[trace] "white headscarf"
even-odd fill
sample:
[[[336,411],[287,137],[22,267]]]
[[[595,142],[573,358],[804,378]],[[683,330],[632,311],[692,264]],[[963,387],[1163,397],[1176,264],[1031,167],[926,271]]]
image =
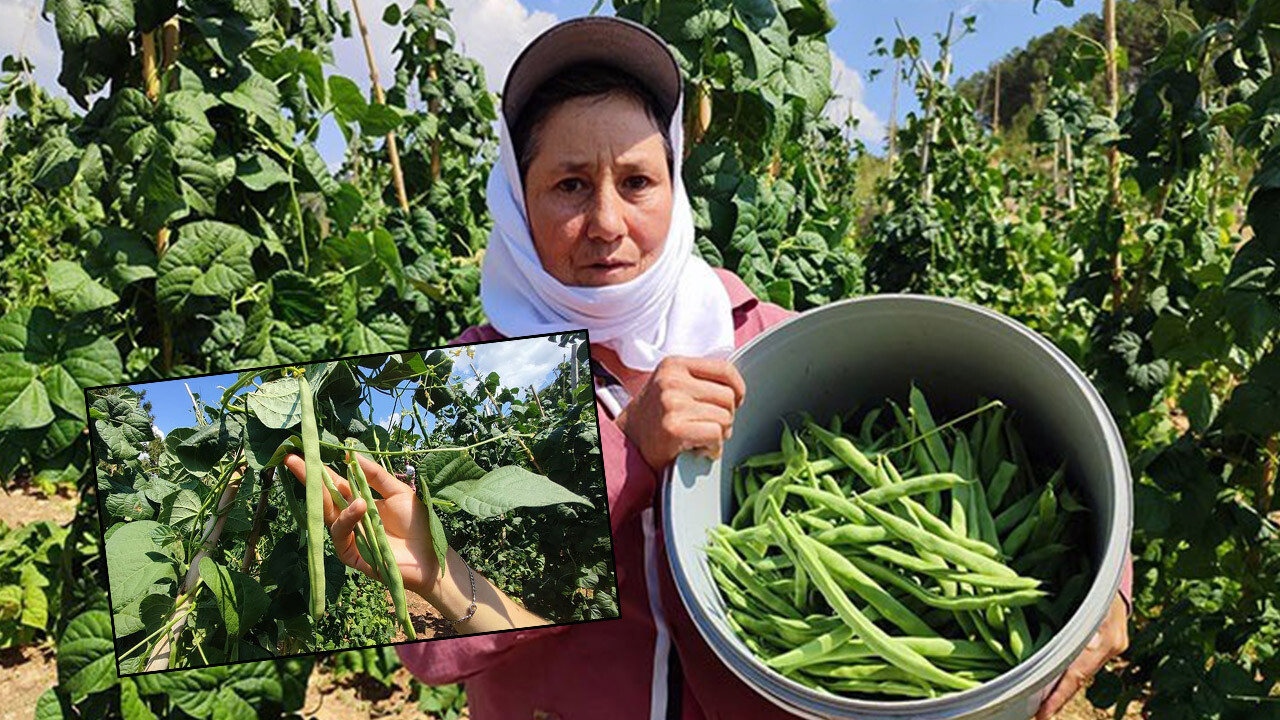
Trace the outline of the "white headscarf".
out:
[[[505,117],[500,118],[500,159],[493,165],[487,187],[487,202],[494,222],[482,268],[481,299],[488,319],[497,330],[507,336],[536,335],[587,327],[591,341],[613,349],[628,368],[651,372],[664,356],[727,357],[735,345],[729,294],[710,266],[694,254],[695,226],[680,172],[683,140],[681,100],[672,116],[669,132],[674,161],[672,176],[674,203],[671,224],[659,258],[639,276],[624,283],[598,287],[566,286],[545,271],[533,244],[515,152]]]

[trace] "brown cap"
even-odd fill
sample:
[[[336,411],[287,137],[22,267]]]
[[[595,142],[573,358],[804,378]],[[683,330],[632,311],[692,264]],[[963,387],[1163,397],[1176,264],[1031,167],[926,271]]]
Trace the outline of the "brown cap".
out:
[[[671,51],[661,37],[642,25],[622,18],[599,16],[568,19],[549,28],[527,45],[509,70],[502,95],[502,109],[507,122],[513,126],[531,95],[546,81],[565,68],[575,64],[589,62],[611,65],[633,76],[651,90],[662,107],[665,121],[669,121],[680,99],[683,85],[679,67]]]

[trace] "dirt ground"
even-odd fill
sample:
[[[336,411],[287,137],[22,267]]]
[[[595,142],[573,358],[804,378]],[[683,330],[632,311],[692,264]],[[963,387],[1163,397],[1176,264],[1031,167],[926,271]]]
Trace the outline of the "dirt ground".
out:
[[[45,647],[33,646],[0,650],[0,697],[4,698],[0,705],[0,720],[29,720],[33,717],[36,704],[40,696],[56,682],[56,668],[51,644]]]
[[[52,643],[48,641],[39,645],[0,650],[0,714],[0,720],[29,720],[32,716],[39,696],[56,682],[56,666],[54,660]],[[74,518],[76,502],[74,495],[45,496],[28,488],[10,488],[6,494],[0,489],[0,521],[12,527],[36,521],[49,520],[63,525]]]
[[[418,708],[412,694],[412,675],[402,667],[393,674],[391,686],[384,686],[374,680],[352,683],[349,678],[338,679],[322,667],[313,675],[301,715],[316,720],[429,720],[429,716]],[[468,716],[464,708],[460,716],[465,720]]]
[[[452,627],[433,607],[417,594],[412,592],[406,592],[408,609],[417,639],[447,637],[456,635]],[[391,642],[403,642],[408,639],[403,630],[399,628],[395,637]],[[392,602],[389,592],[387,598],[388,605]]]
[[[7,493],[0,489],[0,521],[12,527],[40,520],[51,520],[63,525],[74,518],[76,506],[76,498],[72,495],[62,495],[46,496],[29,488],[10,488]]]

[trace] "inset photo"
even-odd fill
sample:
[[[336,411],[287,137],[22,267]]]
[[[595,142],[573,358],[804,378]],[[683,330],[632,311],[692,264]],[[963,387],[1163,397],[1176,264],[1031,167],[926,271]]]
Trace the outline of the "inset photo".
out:
[[[105,387],[86,389],[118,673],[126,675],[618,617],[616,577],[586,332],[579,332]]]

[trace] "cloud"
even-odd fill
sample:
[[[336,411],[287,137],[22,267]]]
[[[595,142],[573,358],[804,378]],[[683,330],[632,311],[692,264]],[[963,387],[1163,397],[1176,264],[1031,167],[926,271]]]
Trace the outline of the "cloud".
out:
[[[531,11],[518,0],[476,0],[472,2],[459,3],[452,9],[452,19],[459,38],[459,49],[462,53],[479,61],[484,68],[488,87],[495,92],[500,92],[508,70],[521,50],[540,33],[557,22],[556,15],[543,11]]]
[[[385,417],[378,421],[379,425],[389,430],[390,428],[401,425],[402,416],[400,412],[395,412],[390,415]]]
[[[833,97],[824,110],[824,114],[834,122],[842,123],[849,115],[859,121],[855,136],[870,144],[878,144],[885,138],[886,130],[885,123],[866,104],[864,99],[865,89],[863,78],[857,70],[849,67],[835,52],[831,51]]]
[[[568,350],[542,337],[473,346],[475,350],[474,364],[482,377],[491,372],[497,372],[504,386],[526,388],[530,385],[541,385],[545,378],[563,359]],[[457,364],[459,377],[470,376],[470,369],[465,361],[465,354]],[[468,390],[475,387],[477,380],[472,376],[463,381]]]
[[[541,32],[557,22],[556,15],[543,11],[532,11],[518,0],[476,0],[472,2],[450,4],[451,18],[458,40],[460,53],[479,61],[484,68],[488,87],[495,92],[500,90],[508,69],[524,46]],[[381,83],[384,88],[394,84],[396,58],[393,51],[403,28],[383,23],[378,5],[364,11]],[[353,38],[334,38],[335,63],[339,72],[353,79],[365,90],[370,88],[368,67],[359,33],[353,22]],[[411,3],[400,0],[401,10],[407,9]]]
[[[41,3],[37,0],[0,0],[0,54],[24,54],[34,63],[37,82],[56,96],[66,97],[55,81],[61,68],[55,27],[52,22],[43,20],[39,11]]]
[[[152,423],[152,430],[154,437],[160,440],[164,440],[166,434],[156,425]]]

